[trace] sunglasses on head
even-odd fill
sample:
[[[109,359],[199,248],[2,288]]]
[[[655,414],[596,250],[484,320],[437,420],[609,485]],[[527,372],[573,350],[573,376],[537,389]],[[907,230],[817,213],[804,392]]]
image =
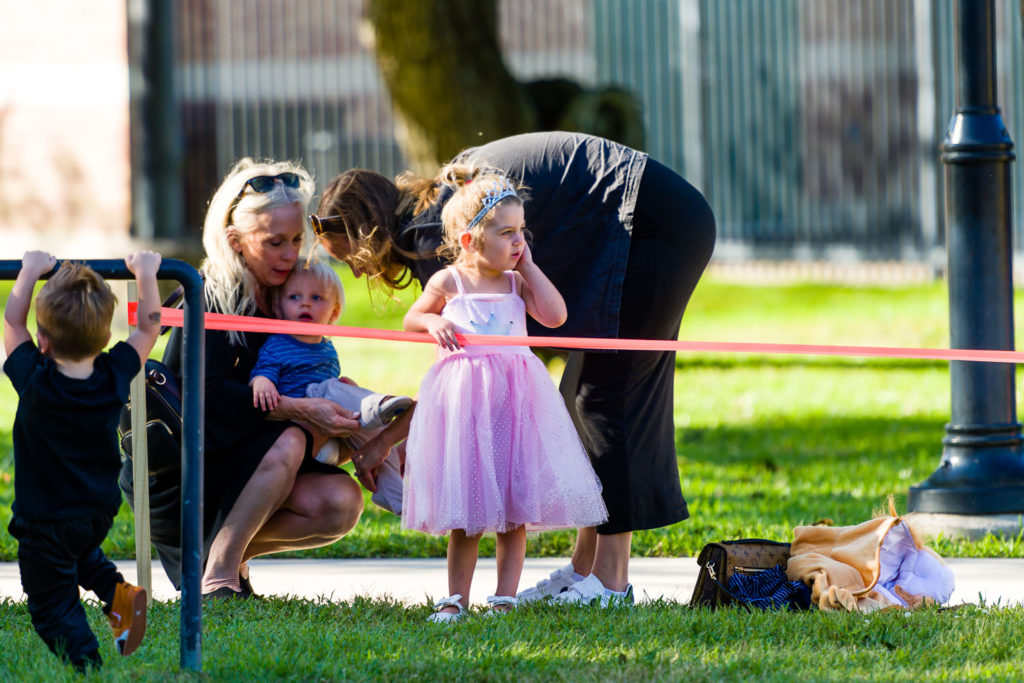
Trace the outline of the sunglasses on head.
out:
[[[231,225],[232,214],[235,209],[248,188],[252,188],[256,193],[263,194],[272,191],[279,180],[285,186],[291,188],[298,188],[300,184],[300,179],[298,174],[293,172],[283,172],[275,175],[260,175],[248,179],[233,200],[230,208],[226,216],[226,224]]]
[[[330,232],[336,232],[335,227],[341,226],[343,233],[344,229],[344,218],[339,215],[321,217],[316,214],[308,214],[308,218],[315,235],[318,237]]]

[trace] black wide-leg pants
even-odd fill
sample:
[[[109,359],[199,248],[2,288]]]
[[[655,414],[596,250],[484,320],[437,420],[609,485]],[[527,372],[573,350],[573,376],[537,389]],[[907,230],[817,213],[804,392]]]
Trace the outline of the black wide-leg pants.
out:
[[[661,527],[686,519],[689,515],[680,487],[673,416],[675,352],[624,351],[601,353],[575,351],[569,354],[560,389],[603,488],[603,496],[609,511],[609,521],[597,528],[598,533],[609,534]],[[716,232],[714,216],[704,197],[682,177],[653,159],[648,159],[640,184],[633,219],[631,244],[621,300],[619,338],[677,340],[683,312],[712,254]]]

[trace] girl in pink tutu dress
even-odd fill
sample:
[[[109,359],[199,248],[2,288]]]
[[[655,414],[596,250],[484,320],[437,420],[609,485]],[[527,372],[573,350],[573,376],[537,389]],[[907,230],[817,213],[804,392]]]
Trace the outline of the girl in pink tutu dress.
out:
[[[488,603],[495,612],[512,610],[525,556],[526,532],[597,525],[608,519],[597,479],[563,402],[543,363],[525,346],[462,346],[457,336],[463,333],[526,336],[526,313],[547,327],[558,327],[566,321],[565,301],[532,259],[525,237],[523,201],[506,176],[455,163],[443,169],[443,178],[455,191],[443,209],[444,253],[455,263],[432,276],[404,319],[405,330],[430,333],[438,343],[438,360],[423,379],[408,438],[402,527],[437,534],[450,532],[447,557],[450,596],[436,605],[430,620],[440,622],[460,619],[469,603],[469,592],[482,533],[497,533],[498,584]]]

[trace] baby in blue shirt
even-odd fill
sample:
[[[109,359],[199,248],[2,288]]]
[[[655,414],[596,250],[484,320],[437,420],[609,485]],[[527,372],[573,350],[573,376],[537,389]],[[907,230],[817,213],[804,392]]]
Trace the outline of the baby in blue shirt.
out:
[[[413,400],[406,396],[390,396],[359,387],[346,378],[341,378],[338,354],[330,340],[320,335],[273,334],[269,336],[259,351],[258,359],[250,377],[255,405],[265,410],[274,410],[281,396],[327,398],[347,409],[359,413],[361,431],[344,439],[332,439],[316,454],[316,459],[327,464],[341,464],[343,447],[350,451],[357,450],[396,417],[412,408]],[[325,324],[334,324],[344,307],[344,291],[339,277],[329,265],[320,260],[296,266],[287,280],[278,291],[274,303],[276,314],[284,320]],[[397,455],[393,452],[382,464],[376,479],[378,489],[372,498],[375,503],[397,514],[401,513],[401,477]]]

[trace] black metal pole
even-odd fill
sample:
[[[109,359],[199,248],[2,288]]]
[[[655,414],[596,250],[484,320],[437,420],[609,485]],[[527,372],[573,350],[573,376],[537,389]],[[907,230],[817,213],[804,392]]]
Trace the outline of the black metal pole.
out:
[[[1010,164],[1014,159],[1013,145],[996,106],[994,0],[958,0],[955,5],[957,107],[942,146],[942,161],[945,166],[948,274],[951,344],[952,348],[1013,349]],[[947,427],[940,467],[924,482],[910,488],[907,508],[917,512],[963,514],[1004,514],[1024,511],[1024,464],[1021,427],[1016,418],[1014,365],[955,361],[951,362],[952,418]]]
[[[202,568],[203,460],[205,359],[204,354],[204,306],[203,283],[196,269],[187,263],[176,259],[164,259],[158,271],[158,279],[172,279],[183,285],[185,294],[183,345],[182,512],[182,584],[180,632],[180,666],[185,669],[201,671],[201,588]],[[121,260],[82,260],[105,279],[126,280],[135,278]],[[21,268],[21,260],[0,260],[0,280],[15,280]],[[41,277],[47,279],[56,269]]]
[[[171,260],[187,267],[176,274],[176,279],[184,285],[183,369],[182,482],[181,518],[182,538],[182,585],[180,608],[180,666],[187,670],[202,671],[201,639],[202,629],[202,613],[201,592],[203,541],[202,521],[204,512],[203,502],[205,370],[204,285],[197,270],[181,261]]]

